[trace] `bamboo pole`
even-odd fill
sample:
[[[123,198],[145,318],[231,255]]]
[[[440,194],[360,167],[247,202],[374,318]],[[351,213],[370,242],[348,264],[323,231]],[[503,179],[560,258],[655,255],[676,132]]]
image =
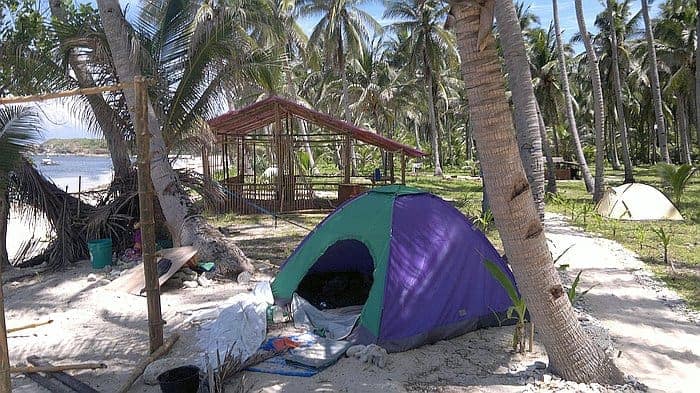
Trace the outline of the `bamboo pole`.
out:
[[[7,329],[7,333],[11,333],[23,330],[37,327],[53,323],[53,320],[49,319],[41,322],[33,323],[25,325]]]
[[[36,373],[59,372],[69,370],[87,370],[102,369],[107,368],[107,365],[103,363],[85,363],[83,364],[67,364],[63,365],[43,366],[25,366],[11,367],[10,372],[14,374],[25,373]]]
[[[81,88],[63,91],[54,93],[50,93],[28,96],[21,96],[0,98],[0,105],[4,105],[25,103],[69,97],[79,95],[85,95],[98,94],[113,91],[119,91],[131,87],[131,83],[121,83],[113,85],[97,87]]]
[[[82,176],[79,176],[78,179],[78,200],[79,202],[77,206],[77,217],[80,217],[80,210],[81,202],[80,204],[81,198],[81,190]]]
[[[121,387],[118,391],[120,393],[126,393],[133,384],[145,370],[148,365],[157,359],[169,352],[172,347],[179,338],[179,334],[175,333],[155,351],[154,351],[148,356],[140,361],[130,375],[128,379]]]
[[[148,127],[148,106],[147,85],[145,80],[141,75],[134,78],[134,86],[136,98],[136,118],[134,122],[136,131],[136,138],[138,154],[138,185],[140,220],[142,239],[142,253],[147,301],[150,352],[155,352],[163,343],[163,322],[161,312],[160,295],[155,252],[155,227],[153,204],[153,196],[150,164],[151,160],[150,151],[150,133]]]

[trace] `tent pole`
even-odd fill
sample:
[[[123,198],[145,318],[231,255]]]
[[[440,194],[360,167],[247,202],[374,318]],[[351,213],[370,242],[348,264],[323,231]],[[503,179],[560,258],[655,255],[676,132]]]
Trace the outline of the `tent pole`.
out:
[[[138,185],[140,220],[142,235],[142,253],[147,301],[150,353],[154,352],[163,345],[163,322],[161,312],[160,293],[157,270],[155,235],[155,226],[153,204],[153,188],[151,174],[150,136],[148,126],[148,101],[146,81],[141,75],[134,78],[134,87],[136,95],[136,117],[135,122],[138,157]]]

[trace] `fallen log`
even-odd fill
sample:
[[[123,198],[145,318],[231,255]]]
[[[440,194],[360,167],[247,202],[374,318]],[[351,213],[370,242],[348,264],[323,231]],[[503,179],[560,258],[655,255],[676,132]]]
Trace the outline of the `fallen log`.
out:
[[[140,361],[132,372],[127,380],[118,391],[120,393],[126,393],[133,384],[143,373],[148,365],[154,361],[168,353],[179,338],[179,334],[174,333],[155,351]]]
[[[71,364],[52,366],[25,366],[11,367],[10,370],[11,373],[51,373],[60,372],[68,370],[90,370],[107,368],[107,365],[103,363],[86,363],[82,364]]]
[[[17,327],[7,329],[7,333],[12,333],[14,332],[23,330],[37,327],[53,323],[53,320],[47,320],[41,322],[33,323]]]
[[[47,372],[46,375],[59,381],[66,385],[78,393],[100,393],[98,391],[74,377],[62,371],[56,372]],[[47,361],[43,360],[36,356],[31,356],[26,359],[31,364],[38,367],[55,367]]]

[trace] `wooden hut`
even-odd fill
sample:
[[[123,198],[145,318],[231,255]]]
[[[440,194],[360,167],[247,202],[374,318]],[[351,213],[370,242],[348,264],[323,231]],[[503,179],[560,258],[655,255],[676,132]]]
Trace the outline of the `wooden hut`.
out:
[[[315,110],[277,96],[272,96],[241,109],[232,111],[210,120],[209,124],[216,136],[216,142],[213,149],[203,151],[203,165],[205,177],[218,181],[223,187],[226,198],[216,210],[240,213],[259,213],[262,209],[272,212],[285,212],[333,208],[343,201],[373,185],[399,182],[404,184],[407,158],[422,158],[426,153]],[[343,172],[321,174],[310,171],[301,158],[304,150],[320,145],[331,146],[336,153],[337,165]],[[381,153],[383,165],[367,173],[353,173],[352,145],[356,147],[362,145],[373,146]],[[396,160],[400,169],[400,176],[395,175]],[[265,167],[260,167],[264,161]]]

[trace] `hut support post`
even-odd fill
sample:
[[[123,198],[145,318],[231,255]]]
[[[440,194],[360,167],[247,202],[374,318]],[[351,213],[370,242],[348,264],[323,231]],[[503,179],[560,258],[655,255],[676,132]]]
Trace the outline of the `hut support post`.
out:
[[[140,220],[142,235],[142,253],[147,301],[150,353],[154,352],[163,345],[163,322],[161,313],[160,294],[156,262],[155,226],[153,202],[153,189],[150,164],[151,160],[150,149],[150,136],[148,126],[148,107],[147,84],[143,77],[137,76],[134,81],[134,86],[136,98],[136,117],[135,122],[138,157],[138,185]]]
[[[343,158],[342,156],[344,167],[344,184],[350,184],[350,179],[352,171],[351,146],[351,139],[350,135],[345,135],[343,143]]]
[[[277,175],[276,177],[277,199],[279,209],[278,212],[283,212],[284,200],[283,181],[285,170],[284,172],[285,165],[284,167],[282,132],[282,122],[280,114],[279,105],[276,105],[275,110],[275,122],[273,127],[274,139],[274,148],[276,152],[277,160]]]
[[[406,156],[404,152],[402,150],[401,155],[401,184],[404,185],[406,184],[406,176],[405,178],[406,172]]]

